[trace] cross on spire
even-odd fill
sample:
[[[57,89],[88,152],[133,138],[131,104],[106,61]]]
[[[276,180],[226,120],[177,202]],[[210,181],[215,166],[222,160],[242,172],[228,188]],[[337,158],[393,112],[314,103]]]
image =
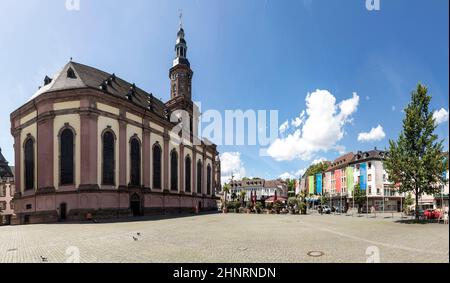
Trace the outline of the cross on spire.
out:
[[[182,9],[178,9],[179,13],[180,23],[179,21],[180,29],[181,29],[183,24],[182,20],[183,16],[183,10]]]

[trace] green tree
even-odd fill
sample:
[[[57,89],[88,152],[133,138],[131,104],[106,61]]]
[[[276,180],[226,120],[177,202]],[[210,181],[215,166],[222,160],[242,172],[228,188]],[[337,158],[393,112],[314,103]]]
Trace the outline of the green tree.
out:
[[[241,192],[240,190],[240,195],[241,207],[244,207],[245,198],[246,194],[246,192],[247,191],[243,190]]]
[[[410,207],[410,206],[414,204],[414,200],[411,193],[408,193],[408,194],[403,203],[403,208],[402,206],[403,211],[407,213]]]
[[[319,173],[327,171],[329,167],[330,163],[326,161],[323,161],[316,164],[311,165],[305,172],[303,176],[307,176],[306,177],[318,174]]]
[[[301,214],[305,214],[307,213],[307,209],[308,205],[306,199],[308,195],[308,193],[303,191],[298,195],[299,203],[299,208],[301,212]]]
[[[322,195],[320,198],[320,203],[321,205],[325,205],[329,202],[329,198],[325,195]]]
[[[223,207],[226,208],[227,206],[227,197],[230,191],[230,186],[229,184],[225,184],[223,187],[224,197],[224,202]]]
[[[354,186],[353,195],[354,199],[354,203],[358,206],[358,213],[361,213],[362,208],[366,202],[366,197],[367,199],[366,193],[367,193],[366,191],[361,189],[360,186],[360,184],[359,183]]]
[[[294,197],[295,195],[295,186],[296,180],[294,179],[286,179],[286,181],[288,192],[288,197]]]
[[[400,193],[410,192],[415,194],[416,219],[418,217],[419,199],[424,194],[428,194],[432,195],[439,192],[439,185],[445,182],[442,175],[444,162],[443,145],[443,141],[438,141],[438,137],[434,132],[436,127],[436,123],[433,117],[433,112],[428,108],[432,97],[427,94],[428,90],[425,86],[418,84],[417,89],[412,92],[411,101],[405,109],[406,114],[403,123],[403,129],[397,141],[389,140],[390,146],[386,160],[384,164],[389,177],[389,181],[396,185],[400,185]]]
[[[296,197],[289,197],[288,200],[288,206],[290,209],[294,209],[296,205],[297,207],[299,206],[299,202],[300,202],[298,198]]]
[[[295,184],[296,180],[294,179],[288,179],[286,180],[287,184],[288,191],[295,191]]]

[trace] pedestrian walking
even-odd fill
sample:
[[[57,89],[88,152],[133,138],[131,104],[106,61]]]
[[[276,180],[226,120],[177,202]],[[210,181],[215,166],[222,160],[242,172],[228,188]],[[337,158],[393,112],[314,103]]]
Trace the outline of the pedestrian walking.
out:
[[[375,217],[376,217],[376,214],[374,213],[376,213],[375,207],[372,205],[371,208],[371,214],[375,214]]]
[[[448,210],[446,209],[445,208],[443,217],[444,221],[444,224],[449,224],[448,214]]]

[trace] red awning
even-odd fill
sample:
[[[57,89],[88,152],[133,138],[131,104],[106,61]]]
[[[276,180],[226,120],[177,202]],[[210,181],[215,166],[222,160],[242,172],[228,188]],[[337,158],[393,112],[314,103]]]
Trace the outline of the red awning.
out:
[[[273,196],[265,200],[266,203],[271,203],[275,202],[275,197]],[[287,198],[279,196],[277,196],[277,201],[283,202],[287,201]]]

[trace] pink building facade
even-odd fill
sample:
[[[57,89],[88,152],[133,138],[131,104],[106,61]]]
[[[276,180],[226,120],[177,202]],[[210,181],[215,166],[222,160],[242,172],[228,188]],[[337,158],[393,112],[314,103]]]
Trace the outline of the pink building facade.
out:
[[[220,187],[220,162],[216,145],[199,140],[192,132],[197,122],[194,115],[195,107],[191,98],[191,85],[193,73],[186,55],[187,51],[184,30],[180,27],[176,48],[176,57],[170,70],[171,99],[165,103],[125,80],[97,69],[71,61],[52,78],[46,77],[43,86],[27,103],[11,114],[11,130],[14,138],[16,189],[14,199],[15,211],[14,224],[55,222],[65,220],[83,220],[93,218],[116,218],[154,214],[189,212],[200,210],[214,210],[217,206],[216,192]],[[185,119],[181,130],[174,131],[179,120],[173,118],[176,113]]]

